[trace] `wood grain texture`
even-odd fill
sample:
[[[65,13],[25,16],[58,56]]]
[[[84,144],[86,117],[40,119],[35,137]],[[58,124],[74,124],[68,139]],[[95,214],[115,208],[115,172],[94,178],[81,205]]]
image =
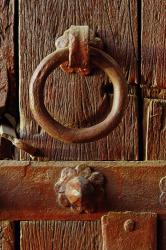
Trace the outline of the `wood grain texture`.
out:
[[[127,212],[123,213],[121,212],[117,213],[115,212],[111,212],[101,218],[102,226],[103,246],[103,250],[118,250],[116,249],[123,250],[156,250],[157,244],[156,245],[157,235],[156,236],[157,229],[157,215],[150,213],[141,213]],[[126,232],[124,228],[124,223],[131,219],[134,224],[132,231],[128,231]]]
[[[4,58],[2,54],[1,47],[0,49],[0,113],[1,115],[4,111],[6,106],[8,94],[9,87],[7,74],[7,70]]]
[[[0,224],[0,249],[3,250],[14,250],[15,248],[15,240],[14,225],[13,223],[6,221],[1,221]]]
[[[166,1],[162,1],[158,0],[155,1],[151,0],[142,0],[142,52],[141,50],[142,58],[142,84],[146,84],[148,86],[163,88],[166,88],[166,70],[165,72],[166,64],[166,8]]]
[[[151,99],[145,98],[144,101],[144,159],[147,160],[165,160],[166,158],[166,100],[155,99]]]
[[[42,0],[38,1],[26,1],[20,0],[20,37],[19,35],[20,49],[20,137],[33,144],[39,148],[47,159],[56,160],[132,160],[138,159],[137,98],[129,95],[129,104],[124,118],[116,130],[108,136],[96,142],[84,144],[66,144],[55,140],[48,136],[37,124],[32,117],[29,106],[28,90],[30,79],[34,70],[42,59],[51,52],[55,50],[55,39],[61,35],[72,24],[77,25],[86,24],[102,38],[105,44],[105,51],[111,54],[117,61],[120,65],[129,82],[133,84],[137,82],[136,75],[137,31],[136,2],[135,0],[130,3],[126,0],[120,2],[114,1],[106,1],[102,3],[100,0],[95,1],[93,0],[87,2],[69,1],[57,1],[49,0],[46,5],[42,5]],[[111,104],[110,97],[105,90],[105,85],[108,82],[105,76],[97,69],[92,76],[85,77],[81,77],[75,74],[70,75],[65,73],[59,68],[52,73],[47,81],[45,88],[45,104],[52,117],[56,119],[65,126],[72,127],[86,127],[98,122],[105,117],[109,110]],[[21,159],[30,159],[25,154],[21,153]]]
[[[166,101],[166,89],[160,89],[156,87],[157,88],[151,88],[144,86],[143,85],[141,89],[142,95],[143,98],[156,99],[162,100],[165,99]]]
[[[0,71],[0,112],[4,111],[3,109],[1,110],[2,107],[7,109],[6,112],[12,113],[16,111],[16,89],[15,68],[15,50],[14,39],[15,33],[14,35],[15,15],[15,5],[14,0],[5,1],[5,0],[0,2],[0,64],[1,62]],[[11,97],[10,98],[9,97],[7,101],[7,96]]]
[[[51,249],[58,250],[102,250],[102,246],[101,227],[100,221],[91,222],[83,221],[79,221],[71,222],[67,221],[63,222],[57,221],[26,221],[20,223],[20,233],[21,235],[20,240],[21,250],[53,250]]]
[[[0,117],[4,112],[8,112],[12,114],[16,111],[16,106],[12,104],[16,101],[16,88],[15,73],[14,50],[14,22],[15,8],[13,0],[5,1],[0,1]],[[0,249],[10,250],[14,250],[15,235],[14,228],[14,224],[7,221],[0,221]],[[0,137],[0,159],[11,157],[11,153],[12,153],[10,144],[4,139]],[[2,119],[0,119],[0,123],[2,124]]]
[[[0,1],[0,117],[5,112],[9,112],[10,114],[15,115],[17,109],[16,96],[16,90],[15,67],[15,47],[14,43],[15,11],[15,5],[14,0],[4,1]],[[2,138],[0,138],[0,159],[11,158],[12,154],[11,146],[9,142]],[[0,123],[2,123],[1,117],[0,118]]]
[[[160,202],[161,192],[159,187],[159,183],[162,177],[166,176],[166,161],[128,162],[95,162],[86,162],[87,166],[91,167],[95,170],[101,172],[105,177],[106,186],[105,184],[106,203],[105,207],[93,213],[89,214],[72,212],[70,208],[63,208],[58,205],[56,194],[54,186],[58,179],[62,168],[67,167],[75,167],[79,165],[85,165],[85,162],[32,162],[2,161],[0,164],[0,199],[1,203],[0,210],[0,219],[31,220],[46,219],[50,220],[54,219],[59,220],[95,220],[99,218],[107,211],[148,211],[158,213],[161,218],[163,218],[166,210],[166,203]]]

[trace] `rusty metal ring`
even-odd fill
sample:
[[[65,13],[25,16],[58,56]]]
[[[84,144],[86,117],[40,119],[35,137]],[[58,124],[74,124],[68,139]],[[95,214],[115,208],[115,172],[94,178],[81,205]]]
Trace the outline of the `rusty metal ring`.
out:
[[[104,52],[96,48],[90,47],[90,58],[92,63],[103,70],[108,76],[113,85],[114,93],[112,108],[110,112],[106,118],[101,122],[97,124],[87,128],[69,128],[65,127],[61,124],[52,118],[46,109],[44,102],[43,94],[44,90],[44,86],[47,78],[52,71],[62,63],[67,60],[69,55],[69,51],[68,47],[57,50],[45,57],[40,63],[36,69],[31,79],[30,83],[29,94],[30,104],[30,108],[33,114],[34,118],[37,122],[48,134],[56,139],[60,140],[64,142],[77,143],[88,142],[96,140],[101,138],[109,134],[118,124],[121,120],[123,113],[125,109],[127,96],[127,84],[125,79],[118,65],[113,58]]]

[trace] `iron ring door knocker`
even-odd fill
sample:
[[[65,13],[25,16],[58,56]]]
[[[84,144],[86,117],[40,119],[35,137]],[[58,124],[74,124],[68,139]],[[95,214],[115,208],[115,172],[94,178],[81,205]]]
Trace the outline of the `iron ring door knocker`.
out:
[[[36,121],[48,134],[56,139],[60,140],[64,142],[73,143],[78,143],[94,141],[103,137],[109,134],[120,122],[124,112],[126,106],[127,92],[127,84],[125,79],[118,65],[113,58],[101,50],[93,47],[89,45],[89,52],[92,65],[93,64],[101,69],[106,73],[113,85],[114,94],[112,108],[110,112],[105,119],[101,122],[97,124],[90,127],[77,129],[78,128],[69,128],[65,127],[57,121],[52,118],[46,109],[43,96],[44,86],[47,78],[52,71],[57,67],[66,61],[67,61],[70,55],[70,50],[68,46],[64,47],[65,48],[60,48],[55,51],[44,58],[37,67],[31,79],[30,84],[29,90],[30,108]],[[83,25],[78,27],[84,27]]]

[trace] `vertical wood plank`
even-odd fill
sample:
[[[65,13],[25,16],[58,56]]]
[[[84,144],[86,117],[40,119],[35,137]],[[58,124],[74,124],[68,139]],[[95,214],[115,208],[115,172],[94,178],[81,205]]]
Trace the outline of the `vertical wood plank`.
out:
[[[100,221],[93,222],[81,221],[71,222],[73,223],[67,221],[63,222],[55,221],[36,221],[32,222],[30,221],[21,222],[20,229],[21,227],[21,235],[20,242],[21,250],[53,250],[51,249],[60,250],[102,250],[102,240],[100,231],[101,229]]]
[[[1,115],[2,117],[5,111],[13,115],[14,115],[18,109],[18,105],[16,94],[16,87],[15,64],[15,50],[14,39],[15,33],[14,35],[15,19],[15,0],[11,0],[9,1],[0,1],[0,123],[2,123]],[[10,143],[4,139],[0,137],[0,159],[10,158],[12,153]]]
[[[41,150],[46,159],[57,160],[138,160],[137,101],[135,94],[129,96],[129,102],[125,117],[116,130],[108,136],[96,142],[81,144],[67,144],[54,140],[41,129],[34,120],[30,111],[28,93],[29,82],[33,72],[43,57],[47,55],[55,49],[55,39],[61,35],[72,24],[86,24],[100,36],[104,42],[105,51],[113,56],[119,63],[129,83],[134,84],[137,82],[136,74],[137,50],[137,8],[136,0],[132,1],[123,0],[121,1],[102,1],[98,0],[82,1],[57,1],[49,0],[45,6],[42,0],[36,1],[26,1],[20,0],[20,46],[19,50],[20,56],[20,137],[33,144]],[[96,71],[92,76],[82,77],[74,74],[70,75],[62,72],[61,69],[57,69],[50,75],[45,87],[45,105],[52,116],[64,125],[70,127],[85,127],[100,122],[108,112],[111,104],[110,98],[105,89],[105,84],[108,83],[103,73]],[[21,159],[29,159],[24,153],[21,153]]]
[[[142,84],[145,90],[143,90],[144,104],[144,159],[149,160],[165,160],[166,158],[166,94],[165,90],[166,86],[166,39],[166,2],[157,0],[155,2],[150,0],[142,0],[142,49],[141,53],[142,61]]]
[[[0,224],[0,249],[3,250],[14,250],[15,248],[15,237],[14,228],[14,224],[7,221],[1,221]]]
[[[16,98],[16,94],[15,63],[15,44],[14,46],[15,32],[14,30],[15,26],[15,4],[14,0],[9,0],[11,1],[1,1],[0,4],[0,61],[1,65],[0,69],[0,87],[2,87],[0,93],[0,114],[2,114],[3,110],[4,112],[3,107],[7,109],[6,112],[13,113],[17,108]],[[7,96],[9,97],[7,101]]]
[[[3,119],[1,118],[4,112],[8,112],[13,115],[15,114],[17,108],[16,105],[16,91],[15,68],[15,56],[14,37],[15,15],[15,5],[14,0],[10,0],[8,1],[0,1],[0,122],[2,125]],[[15,236],[14,228],[14,224],[8,221],[0,221],[0,249],[10,250],[14,250]],[[11,157],[11,145],[4,139],[0,137],[0,159],[2,159]]]
[[[84,144],[65,144],[55,140],[48,136],[37,124],[34,120],[30,111],[29,105],[28,90],[30,79],[35,68],[44,57],[55,49],[55,39],[61,35],[71,25],[77,25],[86,24],[100,36],[104,42],[105,50],[117,60],[130,84],[133,85],[137,82],[136,74],[137,50],[137,33],[136,0],[130,2],[126,0],[118,1],[102,1],[98,0],[82,1],[59,1],[48,0],[46,6],[42,0],[36,1],[25,1],[21,0],[19,8],[20,26],[19,34],[20,72],[20,137],[38,147],[47,159],[56,160],[134,160],[138,159],[138,141],[137,100],[135,89],[129,93],[129,97],[127,110],[122,122],[112,134],[96,142]],[[68,75],[57,69],[48,78],[45,88],[45,104],[51,115],[65,126],[74,127],[86,127],[98,122],[107,114],[111,104],[111,100],[110,96],[105,89],[105,85],[109,83],[103,73],[96,71],[94,75],[83,78],[77,75]],[[100,250],[102,242],[101,237],[101,228],[99,222],[21,222],[21,248],[24,249],[64,249],[96,249]],[[21,152],[20,159],[28,159],[27,155]],[[51,245],[53,241],[54,246]]]
[[[155,1],[151,0],[142,0],[142,84],[146,84],[148,86],[163,88],[166,88],[166,70],[165,72],[166,64],[166,8],[166,1],[162,1],[158,0]]]
[[[144,101],[144,159],[147,160],[165,160],[166,158],[166,100],[156,99],[151,99],[145,98]]]

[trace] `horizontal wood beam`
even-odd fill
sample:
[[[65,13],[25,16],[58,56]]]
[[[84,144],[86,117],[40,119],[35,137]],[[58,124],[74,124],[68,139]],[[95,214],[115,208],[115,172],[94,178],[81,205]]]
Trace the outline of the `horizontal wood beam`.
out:
[[[160,203],[161,189],[159,186],[160,181],[166,174],[166,161],[128,162],[45,162],[34,162],[4,161],[0,161],[0,219],[17,220],[30,220],[47,219],[70,220],[94,220],[99,218],[108,211],[119,211],[154,212],[158,214],[160,218],[166,218],[164,215],[166,212],[166,203]],[[105,177],[106,205],[104,210],[92,213],[93,214],[80,214],[72,212],[67,208],[63,208],[58,205],[54,188],[55,183],[58,179],[63,168],[68,167],[75,167],[84,164],[102,173]]]

